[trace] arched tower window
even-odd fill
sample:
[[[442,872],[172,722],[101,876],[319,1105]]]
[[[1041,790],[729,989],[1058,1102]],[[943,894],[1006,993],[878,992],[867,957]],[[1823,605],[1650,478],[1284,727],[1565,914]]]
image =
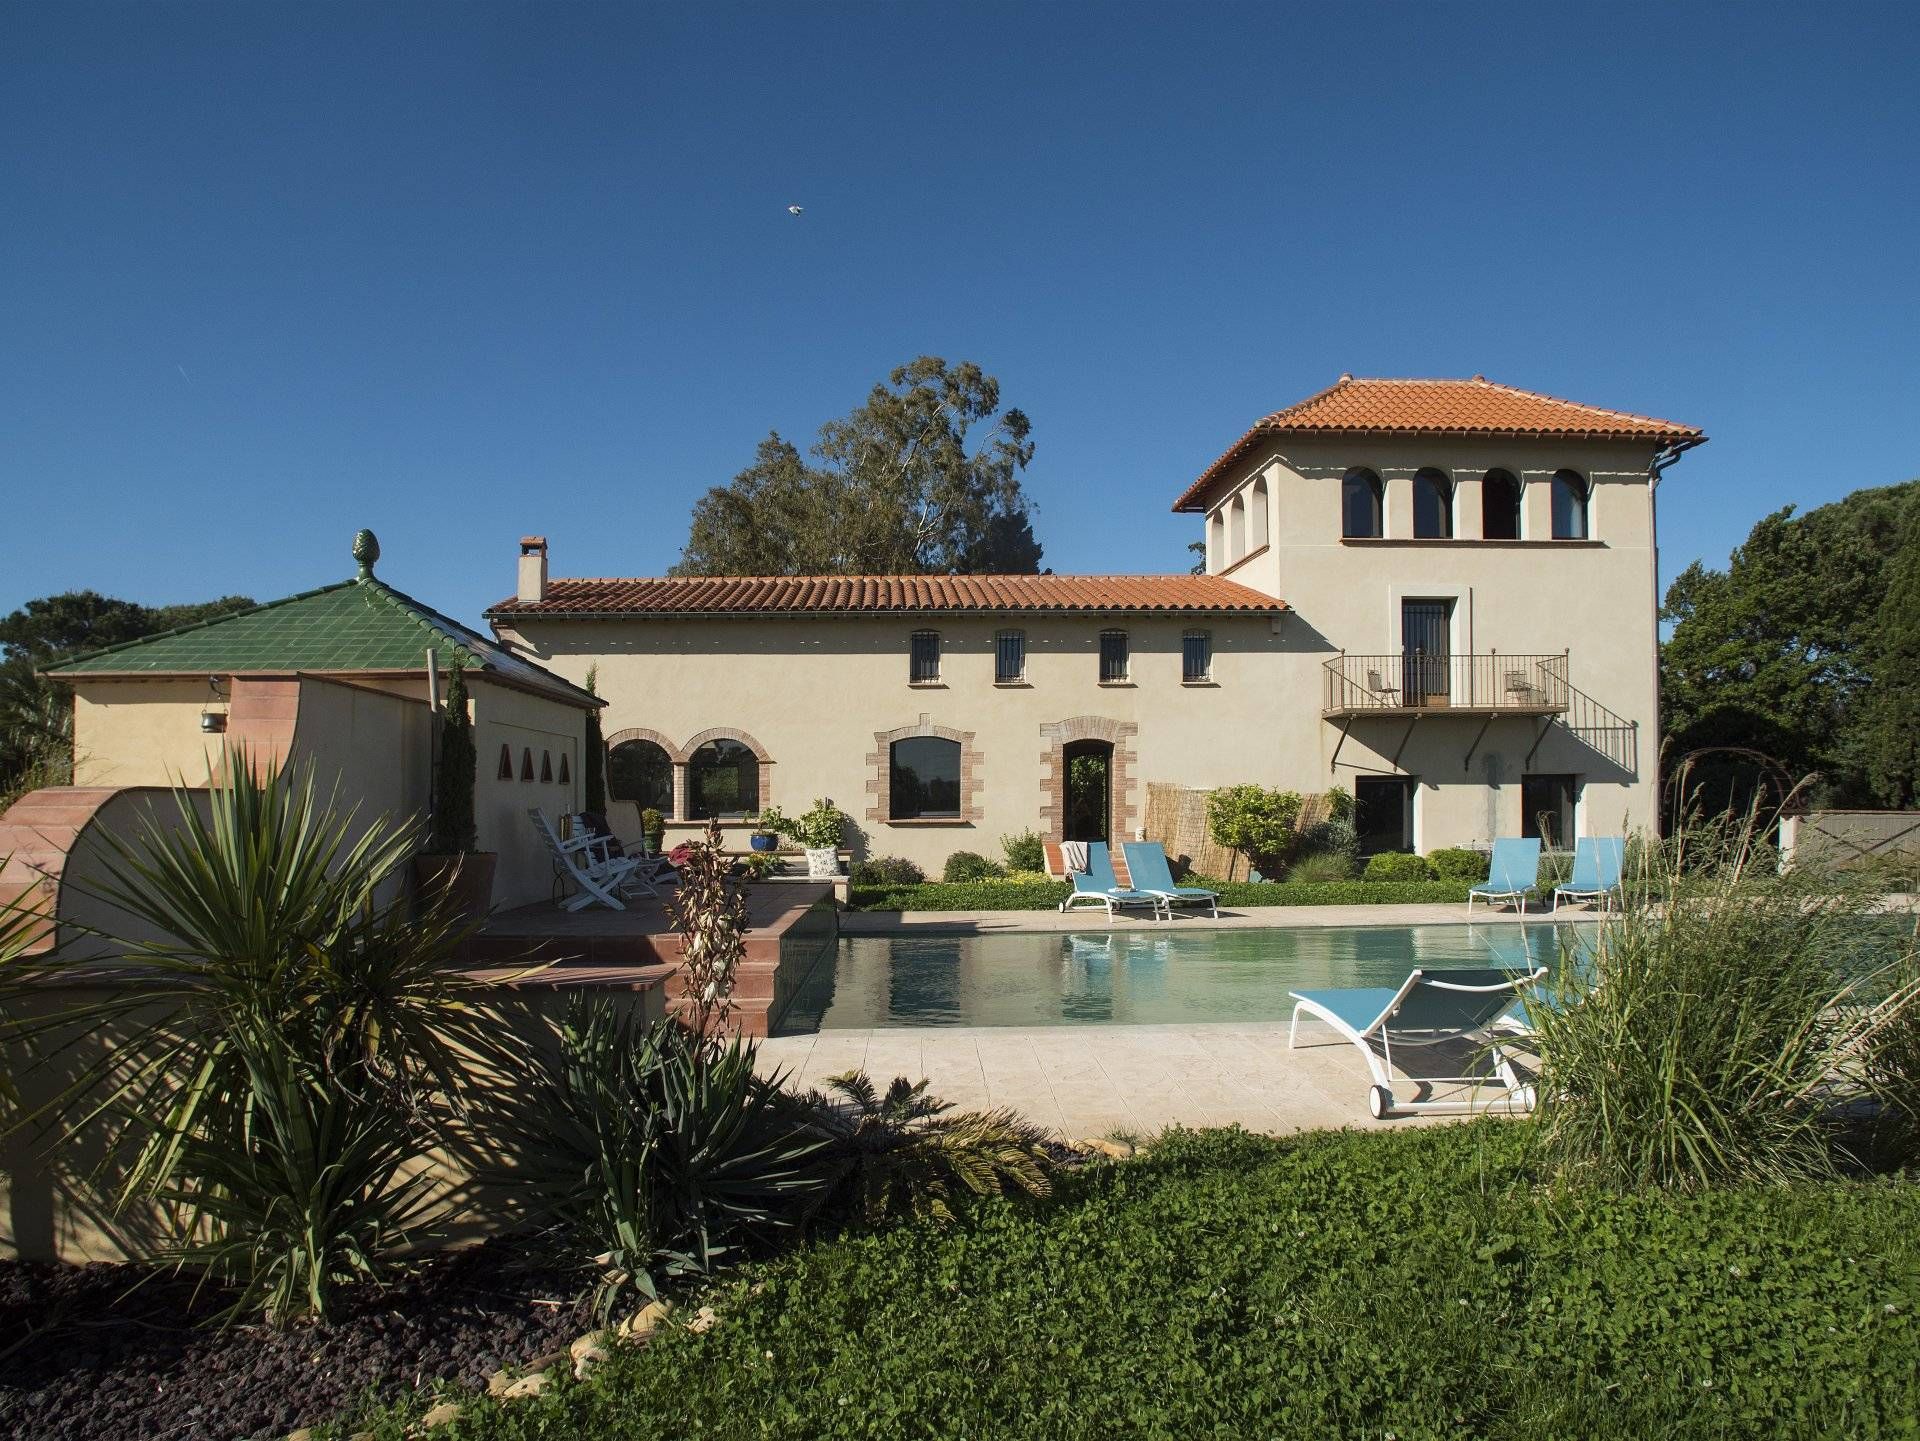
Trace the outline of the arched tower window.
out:
[[[1373,471],[1362,468],[1348,470],[1343,481],[1342,498],[1343,536],[1349,538],[1377,538],[1382,535],[1383,489],[1380,479]]]
[[[1414,534],[1416,538],[1436,539],[1453,537],[1453,517],[1452,512],[1453,490],[1450,479],[1440,471],[1430,468],[1421,470],[1414,476]]]
[[[1521,538],[1521,492],[1519,483],[1511,474],[1503,470],[1488,471],[1482,482],[1482,538],[1497,540],[1517,540]]]
[[[1589,538],[1589,508],[1590,490],[1584,478],[1570,470],[1561,470],[1554,475],[1552,483],[1552,530],[1554,539],[1584,540]]]

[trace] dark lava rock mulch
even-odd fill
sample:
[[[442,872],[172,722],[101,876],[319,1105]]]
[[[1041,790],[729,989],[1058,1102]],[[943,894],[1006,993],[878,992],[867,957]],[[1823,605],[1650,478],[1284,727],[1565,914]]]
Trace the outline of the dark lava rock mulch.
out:
[[[518,1264],[510,1242],[496,1242],[431,1258],[401,1284],[355,1289],[336,1322],[274,1330],[255,1324],[214,1324],[224,1299],[209,1290],[195,1300],[193,1281],[161,1274],[134,1288],[146,1272],[133,1266],[0,1262],[0,1435],[62,1441],[191,1441],[270,1437],[439,1381],[479,1388],[498,1367],[519,1364],[566,1344],[593,1324],[578,1273]]]

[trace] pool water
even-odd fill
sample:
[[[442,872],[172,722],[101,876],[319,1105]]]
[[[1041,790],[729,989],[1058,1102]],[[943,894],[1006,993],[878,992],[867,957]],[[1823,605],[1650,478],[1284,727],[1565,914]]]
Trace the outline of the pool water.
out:
[[[1288,991],[1303,988],[1399,985],[1413,967],[1495,966],[1519,970],[1555,963],[1563,940],[1572,945],[1593,928],[1589,924],[1451,925],[1264,929],[1182,926],[1176,931],[843,937],[798,989],[775,1033],[913,1026],[1029,1026],[1276,1021],[1292,1015]]]

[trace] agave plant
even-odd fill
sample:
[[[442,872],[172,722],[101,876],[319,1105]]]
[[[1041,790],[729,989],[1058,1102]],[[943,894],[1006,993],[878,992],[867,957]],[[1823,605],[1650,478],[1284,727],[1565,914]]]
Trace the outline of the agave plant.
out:
[[[425,1182],[409,1179],[407,1162],[456,1135],[479,1079],[515,1065],[516,1040],[477,1009],[480,989],[457,964],[462,924],[440,909],[414,915],[399,892],[397,874],[416,844],[414,827],[382,819],[366,822],[320,793],[309,770],[259,774],[243,753],[228,756],[223,783],[208,792],[180,791],[130,836],[107,836],[107,854],[87,894],[126,919],[31,967],[38,980],[59,982],[100,967],[102,948],[132,979],[115,989],[79,988],[83,1001],[32,1028],[91,1051],[57,1105],[67,1138],[106,1132],[117,1207],[158,1204],[173,1224],[157,1255],[238,1287],[237,1309],[263,1308],[271,1320],[328,1312],[338,1281],[376,1274],[431,1210]]]
[[[673,1019],[648,1022],[634,1009],[621,1010],[603,997],[571,1002],[554,1038],[495,1130],[512,1165],[493,1179],[517,1188],[567,1251],[600,1265],[596,1304],[604,1315],[631,1289],[652,1297],[661,1276],[708,1272],[747,1246],[765,1243],[800,1224],[825,1195],[832,1178],[822,1162],[825,1140],[793,1115],[774,1078],[756,1075],[753,1047],[737,1039],[724,1044],[697,1035]]]
[[[928,1082],[896,1077],[882,1095],[864,1071],[854,1070],[827,1079],[828,1094],[810,1093],[803,1101],[820,1127],[832,1138],[845,1203],[858,1218],[871,1224],[894,1216],[922,1216],[951,1221],[958,1195],[1050,1194],[1050,1163],[1042,1131],[1006,1109],[951,1115],[952,1104],[927,1094]]]

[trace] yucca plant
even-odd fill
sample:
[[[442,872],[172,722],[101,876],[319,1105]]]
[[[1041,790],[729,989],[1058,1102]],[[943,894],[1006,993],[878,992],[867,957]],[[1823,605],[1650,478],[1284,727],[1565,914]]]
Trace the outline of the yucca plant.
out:
[[[575,999],[496,1130],[511,1166],[492,1179],[517,1188],[565,1251],[599,1265],[595,1305],[604,1315],[632,1290],[651,1297],[664,1276],[708,1272],[746,1247],[763,1245],[800,1224],[822,1198],[831,1180],[821,1161],[825,1140],[795,1115],[779,1091],[779,1078],[756,1075],[751,1044],[703,1038],[672,1019],[651,1022],[602,998]]]
[[[105,1133],[117,1207],[158,1204],[172,1225],[155,1255],[238,1288],[236,1311],[260,1307],[272,1321],[328,1313],[339,1281],[378,1274],[430,1211],[424,1183],[406,1178],[407,1164],[438,1142],[456,1144],[476,1085],[515,1066],[515,1038],[477,1010],[481,989],[458,965],[463,926],[441,909],[415,916],[402,900],[396,874],[416,845],[412,825],[361,819],[320,793],[310,771],[257,774],[247,755],[232,753],[211,792],[180,791],[130,836],[106,836],[107,853],[88,895],[126,918],[31,968],[40,982],[59,982],[100,966],[103,950],[129,979],[111,990],[80,988],[83,1002],[24,1029],[88,1052],[56,1107],[68,1140]]]
[[[1022,1194],[1036,1197],[1051,1194],[1050,1163],[1042,1131],[1005,1109],[952,1115],[952,1104],[927,1094],[928,1081],[896,1077],[883,1094],[864,1071],[854,1070],[827,1079],[828,1094],[811,1093],[801,1101],[813,1114],[813,1121],[832,1138],[842,1203],[856,1218],[871,1224],[899,1215],[952,1220],[957,1197]]]
[[[1800,868],[1783,871],[1766,841],[1766,818],[1752,811],[1741,818],[1691,818],[1665,847],[1640,847],[1621,914],[1603,921],[1588,951],[1565,954],[1534,1021],[1542,1065],[1540,1145],[1560,1173],[1618,1185],[1697,1189],[1728,1182],[1779,1180],[1831,1174],[1837,1165],[1835,1108],[1850,1097],[1861,984],[1887,957],[1871,915],[1875,899],[1846,877]]]

